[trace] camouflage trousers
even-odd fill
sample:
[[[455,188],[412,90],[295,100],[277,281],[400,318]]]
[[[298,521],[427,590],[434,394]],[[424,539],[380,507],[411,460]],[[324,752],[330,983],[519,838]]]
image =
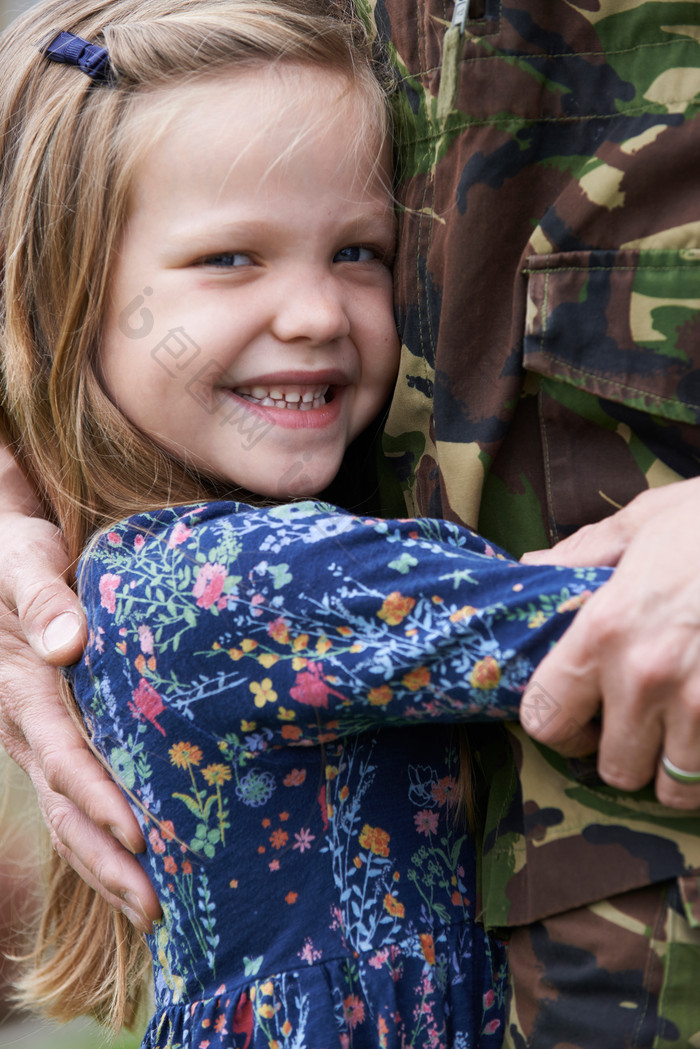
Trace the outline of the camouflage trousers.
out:
[[[509,1049],[679,1049],[686,1047],[700,1048],[700,875],[696,875],[636,890],[529,925],[509,930],[509,963],[511,975],[504,1044]]]

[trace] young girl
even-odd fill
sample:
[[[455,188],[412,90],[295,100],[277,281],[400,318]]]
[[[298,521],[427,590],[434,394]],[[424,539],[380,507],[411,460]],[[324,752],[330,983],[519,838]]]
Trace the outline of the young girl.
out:
[[[474,845],[453,801],[460,761],[452,722],[514,715],[528,676],[606,570],[525,568],[457,526],[435,521],[390,521],[352,515],[319,501],[284,502],[320,492],[334,479],[348,445],[381,410],[398,364],[389,267],[393,238],[387,106],[362,29],[336,5],[319,0],[122,0],[61,2],[40,4],[5,37],[0,56],[2,109],[3,353],[5,432],[76,556],[87,546],[77,576],[91,631],[86,656],[68,675],[90,736],[128,794],[149,844],[144,862],[162,903],[163,921],[148,940],[154,963],[156,1008],[143,1045],[153,1049],[499,1045],[504,957],[476,922]],[[139,969],[126,929],[57,859],[28,995],[61,1017],[87,1010],[123,1018]]]

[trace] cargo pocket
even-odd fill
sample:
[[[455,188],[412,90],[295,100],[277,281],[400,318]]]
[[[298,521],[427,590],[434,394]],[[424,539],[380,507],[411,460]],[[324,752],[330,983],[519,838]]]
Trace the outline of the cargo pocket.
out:
[[[651,251],[592,251],[530,256],[526,269],[527,293],[523,362],[525,369],[537,377],[538,409],[544,457],[551,538],[555,541],[625,504],[643,489],[698,474],[700,463],[700,249]]]

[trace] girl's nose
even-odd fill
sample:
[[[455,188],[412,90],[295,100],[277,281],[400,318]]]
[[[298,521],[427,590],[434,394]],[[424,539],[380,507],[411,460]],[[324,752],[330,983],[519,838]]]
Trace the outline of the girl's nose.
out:
[[[311,272],[299,272],[294,279],[283,282],[283,287],[278,288],[279,298],[274,313],[272,325],[274,335],[283,342],[301,340],[320,346],[349,335],[350,325],[341,288],[335,278],[327,273],[322,276]]]

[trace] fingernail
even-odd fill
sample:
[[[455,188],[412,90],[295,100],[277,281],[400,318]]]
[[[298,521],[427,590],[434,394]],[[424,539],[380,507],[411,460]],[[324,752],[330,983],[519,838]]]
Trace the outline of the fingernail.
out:
[[[42,636],[42,643],[47,653],[50,654],[63,648],[75,640],[81,631],[81,619],[75,612],[68,611],[60,614],[51,621],[44,630]]]
[[[127,839],[118,826],[110,826],[109,831],[121,845],[134,855],[145,850],[141,842],[137,847]]]
[[[150,934],[152,933],[152,923],[147,917],[141,902],[137,896],[129,892],[125,892],[123,895],[124,904],[122,906],[122,913],[135,927],[144,932]]]
[[[148,934],[152,934],[152,927],[150,923],[147,924],[142,917],[141,917],[125,904],[121,908],[122,913],[135,928],[144,933]]]

